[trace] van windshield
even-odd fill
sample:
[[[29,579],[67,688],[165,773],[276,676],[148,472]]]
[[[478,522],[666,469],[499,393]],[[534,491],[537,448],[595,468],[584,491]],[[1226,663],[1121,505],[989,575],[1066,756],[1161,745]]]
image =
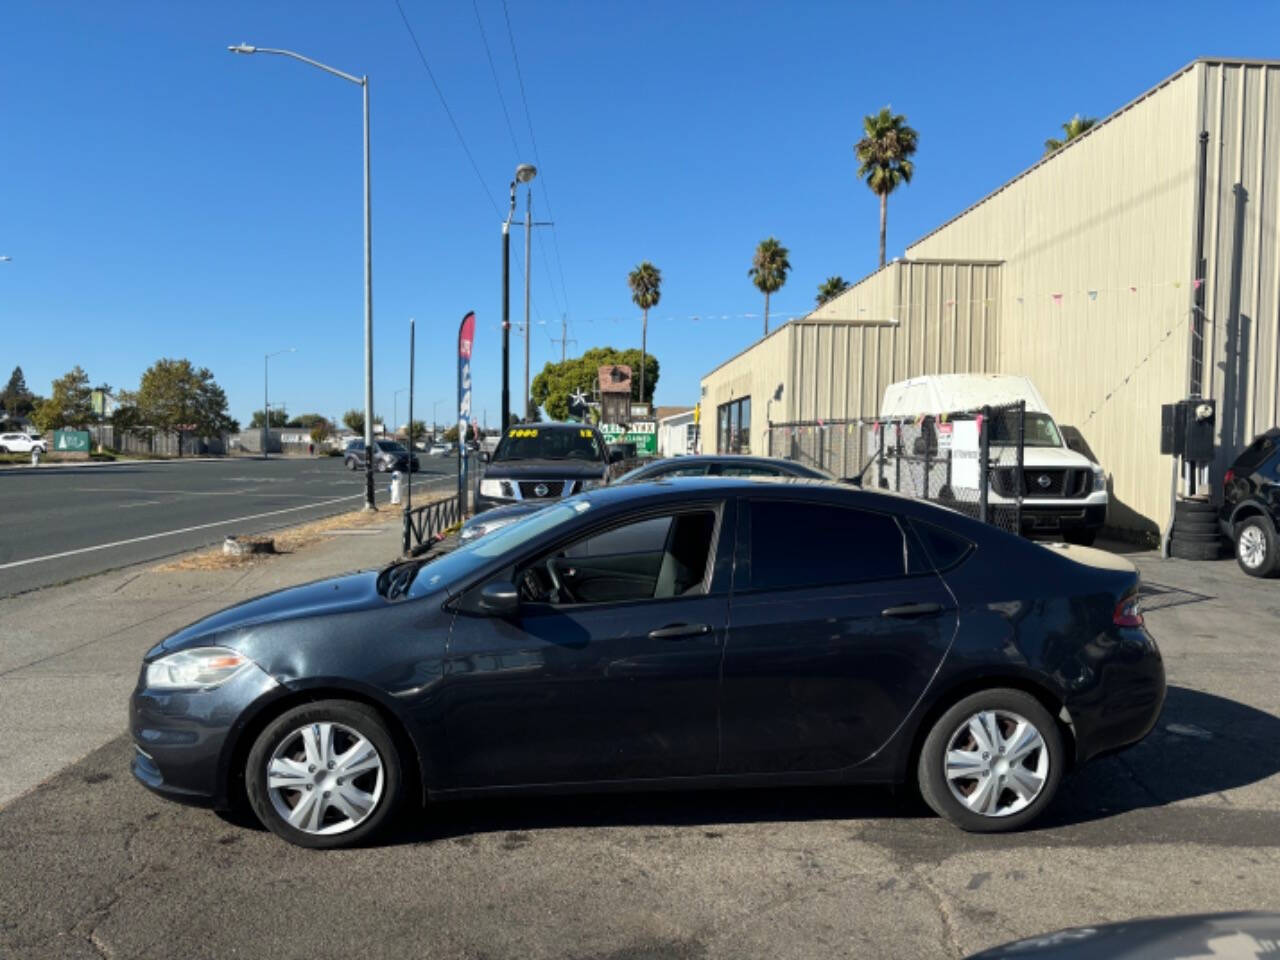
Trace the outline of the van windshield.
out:
[[[1024,419],[1024,445],[1028,447],[1061,447],[1063,443],[1058,428],[1050,415],[1043,413],[1026,413]],[[996,416],[992,418],[990,444],[1016,445],[1017,439],[1016,433],[1017,429],[1016,420],[1011,417]]]

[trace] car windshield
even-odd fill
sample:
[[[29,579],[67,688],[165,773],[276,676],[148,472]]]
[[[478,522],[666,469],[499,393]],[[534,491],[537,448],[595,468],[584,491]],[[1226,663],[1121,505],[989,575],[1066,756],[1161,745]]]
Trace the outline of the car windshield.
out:
[[[404,446],[397,442],[383,441],[378,441],[377,445],[380,450],[384,452],[405,452]]]
[[[1026,413],[1024,420],[1024,445],[1028,447],[1061,447],[1063,443],[1057,427],[1050,415],[1043,413]],[[1016,421],[1011,417],[992,417],[991,443],[1000,444],[1015,444],[1017,439],[1016,434]]]
[[[420,596],[445,587],[455,587],[490,560],[518,548],[527,542],[589,510],[591,505],[585,497],[579,496],[564,500],[520,518],[483,537],[475,539],[450,552],[429,560],[414,569],[411,584],[402,584],[396,592],[403,593],[407,590],[410,596]],[[379,590],[386,593],[387,582],[395,583],[394,573],[397,564],[385,569],[379,577]]]
[[[598,461],[604,459],[604,453],[594,430],[587,428],[551,428],[530,426],[511,428],[500,442],[493,456],[493,461],[511,461],[537,459]]]

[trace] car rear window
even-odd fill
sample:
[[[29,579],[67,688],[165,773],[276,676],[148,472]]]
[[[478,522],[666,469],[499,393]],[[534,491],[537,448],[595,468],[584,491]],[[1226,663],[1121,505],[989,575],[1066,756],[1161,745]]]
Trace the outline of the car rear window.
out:
[[[1232,469],[1238,474],[1251,472],[1259,466],[1274,452],[1276,445],[1275,437],[1264,435],[1255,439],[1237,458]]]
[[[952,568],[964,559],[973,547],[972,543],[959,535],[928,522],[912,520],[911,525],[936,569],[943,570]]]
[[[750,510],[751,580],[752,589],[780,589],[856,583],[900,577],[906,574],[906,550],[904,537],[894,518],[885,514],[825,504],[772,500],[752,502]]]

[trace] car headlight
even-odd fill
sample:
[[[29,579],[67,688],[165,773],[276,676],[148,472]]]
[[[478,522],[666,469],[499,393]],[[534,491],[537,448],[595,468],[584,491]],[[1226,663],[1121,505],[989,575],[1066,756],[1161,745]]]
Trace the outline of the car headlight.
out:
[[[510,481],[482,479],[480,483],[479,491],[482,496],[506,498],[510,499],[513,495]]]
[[[1106,484],[1105,470],[1097,465],[1092,466],[1093,480],[1093,492],[1105,490]]]
[[[470,523],[463,527],[459,534],[460,541],[465,543],[495,531],[514,522],[518,517],[498,518],[491,520]]]
[[[586,491],[599,488],[605,485],[606,481],[602,479],[589,479],[581,482],[580,491]]]
[[[148,664],[146,670],[146,686],[150,689],[173,689],[210,688],[218,686],[252,664],[251,660],[229,649],[217,647],[205,647],[181,651],[163,656]]]

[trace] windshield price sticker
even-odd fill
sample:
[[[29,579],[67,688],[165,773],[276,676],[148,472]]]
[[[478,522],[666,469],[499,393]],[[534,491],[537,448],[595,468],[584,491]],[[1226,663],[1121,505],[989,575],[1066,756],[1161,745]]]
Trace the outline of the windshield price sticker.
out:
[[[593,431],[589,429],[580,429],[580,437],[585,438],[593,438]]]
[[[521,428],[519,429],[511,429],[508,433],[508,437],[513,438],[530,438],[538,436],[538,429]]]

